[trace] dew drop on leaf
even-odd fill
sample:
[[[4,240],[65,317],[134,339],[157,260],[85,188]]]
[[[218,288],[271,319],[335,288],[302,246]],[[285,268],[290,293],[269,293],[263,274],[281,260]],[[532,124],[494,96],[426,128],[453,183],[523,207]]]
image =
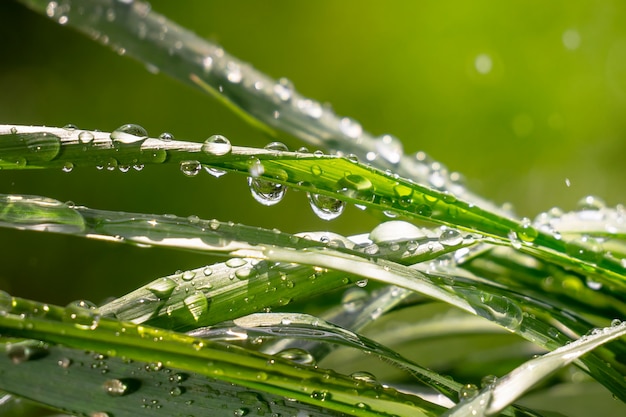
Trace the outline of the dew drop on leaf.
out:
[[[256,201],[265,206],[271,206],[280,202],[285,195],[287,188],[285,185],[266,180],[250,177],[247,178],[248,184],[251,194]]]
[[[64,322],[72,323],[77,327],[83,329],[95,329],[98,325],[100,318],[100,314],[96,305],[90,301],[80,300],[69,303],[65,308],[65,313],[63,319]]]
[[[232,147],[230,141],[225,137],[221,135],[213,135],[205,140],[201,148],[202,151],[207,154],[218,156],[226,155],[232,151]]]
[[[293,362],[297,364],[304,365],[313,366],[317,363],[315,359],[311,354],[305,350],[298,348],[287,348],[275,354],[276,357]]]
[[[322,220],[332,220],[340,216],[344,211],[346,204],[344,201],[329,196],[313,193],[307,193],[308,200],[314,213]]]
[[[147,138],[148,133],[142,126],[135,124],[126,124],[119,127],[112,132],[110,136],[115,146],[134,144],[141,142]]]
[[[463,243],[463,239],[462,235],[457,229],[447,228],[440,233],[439,239],[439,243],[445,246],[455,246],[459,245]]]

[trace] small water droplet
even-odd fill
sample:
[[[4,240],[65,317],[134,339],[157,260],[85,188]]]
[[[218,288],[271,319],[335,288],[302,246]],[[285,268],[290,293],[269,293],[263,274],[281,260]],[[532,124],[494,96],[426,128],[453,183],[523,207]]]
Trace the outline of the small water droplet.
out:
[[[356,281],[357,288],[358,287],[363,288],[367,286],[368,284],[368,279],[363,279]]]
[[[74,164],[71,162],[65,162],[62,168],[62,171],[68,173],[72,171],[74,167]]]
[[[623,322],[619,319],[613,319],[610,324],[612,328],[613,327],[617,327],[621,325],[622,323]]]
[[[82,131],[84,132],[79,133],[78,138],[80,143],[85,144],[89,144],[93,142],[94,140],[94,136],[92,132],[86,131]]]
[[[202,151],[207,154],[219,156],[226,155],[232,151],[232,147],[230,141],[225,137],[221,135],[213,135],[205,140],[201,148]]]
[[[498,378],[494,375],[485,375],[481,380],[481,387],[484,388],[490,388],[494,386],[497,382]]]
[[[371,202],[374,197],[374,188],[370,180],[364,176],[349,174],[340,179],[337,184],[340,193],[351,198],[367,202]]]
[[[193,177],[195,176],[201,171],[202,167],[201,163],[198,161],[185,160],[187,161],[181,161],[180,164],[180,169],[183,174],[189,177]]]
[[[439,241],[442,245],[447,246],[455,246],[460,245],[463,241],[463,236],[457,229],[448,228],[442,232],[439,237]]]
[[[190,281],[194,279],[196,275],[195,271],[191,270],[187,270],[182,273],[181,277],[183,281]]]
[[[464,401],[468,401],[472,399],[478,395],[479,391],[478,387],[476,385],[472,384],[466,384],[460,388],[459,393],[459,401],[464,402]]]
[[[303,365],[314,366],[316,362],[315,358],[311,354],[305,350],[298,348],[288,348],[276,353],[276,357],[293,362],[297,364]]]
[[[327,391],[323,390],[325,391],[313,391],[311,394],[311,398],[321,401],[331,400],[331,394]]]
[[[600,210],[606,207],[606,203],[600,198],[595,196],[590,195],[585,197],[578,201],[577,205],[577,209],[581,211],[585,211],[589,210],[592,211],[596,210]]]
[[[374,375],[368,372],[364,371],[357,371],[349,375],[356,381],[378,386],[380,384]]]
[[[314,213],[322,220],[332,220],[340,216],[344,211],[346,204],[344,201],[326,195],[311,193],[307,193],[308,200]]]
[[[527,242],[532,242],[536,239],[538,235],[538,231],[533,227],[530,218],[523,218],[521,222],[520,227],[517,234],[522,241]]]
[[[234,410],[233,415],[236,417],[242,417],[246,416],[249,412],[250,411],[246,408],[239,408]]]
[[[57,365],[62,368],[66,369],[70,367],[72,364],[73,363],[71,359],[67,358],[62,358],[57,361]]]
[[[170,396],[175,397],[177,397],[183,394],[185,389],[183,388],[185,387],[175,386],[177,387],[172,387],[169,392]]]
[[[91,302],[83,300],[78,300],[68,304],[65,308],[65,313],[63,321],[72,323],[77,327],[83,329],[95,329],[98,325],[100,318],[100,314],[96,305]]]
[[[313,165],[310,170],[313,175],[318,176],[322,175],[323,171],[321,167],[318,165]]]
[[[103,388],[105,392],[109,395],[113,397],[118,397],[126,395],[136,390],[140,384],[139,380],[122,378],[124,379],[110,379],[106,380],[103,384]]]
[[[168,132],[164,132],[159,135],[159,139],[160,139],[163,141],[171,141],[175,139],[174,135]]]

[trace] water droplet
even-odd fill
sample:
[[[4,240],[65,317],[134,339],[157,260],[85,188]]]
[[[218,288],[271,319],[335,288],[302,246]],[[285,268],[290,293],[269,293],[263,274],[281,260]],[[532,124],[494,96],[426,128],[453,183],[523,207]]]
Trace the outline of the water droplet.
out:
[[[243,72],[242,74],[241,66],[237,63],[233,61],[229,61],[226,66],[226,76],[228,80],[232,83],[236,84],[241,82],[243,77]]]
[[[315,358],[308,352],[302,349],[298,348],[288,348],[276,353],[276,357],[293,362],[297,364],[303,365],[314,366],[316,362]]]
[[[479,391],[478,387],[476,385],[472,384],[466,384],[460,388],[459,393],[459,401],[463,402],[464,401],[468,401],[472,399],[478,395]]]
[[[310,170],[311,170],[311,173],[316,176],[319,176],[323,174],[323,172],[322,168],[318,165],[313,165]]]
[[[177,284],[173,279],[166,277],[159,279],[155,281],[146,288],[160,299],[165,299],[169,297],[172,293],[175,288],[176,288]]]
[[[169,392],[170,396],[175,397],[177,397],[183,394],[185,389],[183,388],[185,387],[175,386],[177,387],[172,387]]]
[[[119,127],[112,132],[110,136],[115,146],[124,145],[135,144],[143,141],[148,137],[148,133],[142,126],[134,124],[126,124]]]
[[[89,144],[93,142],[94,138],[94,134],[88,131],[84,131],[80,133],[79,132],[78,138],[80,143],[85,144]]]
[[[15,364],[19,364],[26,361],[39,359],[47,356],[49,352],[46,343],[30,340],[25,340],[27,341],[7,344],[6,348],[6,352],[10,360]]]
[[[455,246],[460,245],[463,241],[463,237],[461,233],[455,229],[449,228],[441,232],[439,237],[439,241],[442,245],[447,246]]]
[[[533,227],[530,218],[523,218],[521,222],[520,227],[517,234],[522,241],[527,242],[532,242],[536,239],[538,235],[538,231]]]
[[[175,139],[174,135],[168,132],[164,132],[159,135],[159,139],[160,139],[163,141],[171,141]]]
[[[357,288],[358,287],[363,288],[367,286],[368,284],[368,279],[363,279],[356,281]]]
[[[349,313],[353,313],[360,309],[365,303],[368,297],[368,292],[360,288],[353,287],[346,290],[343,295],[341,300],[343,308]]]
[[[354,175],[350,174],[345,176],[338,181],[339,192],[351,198],[357,199],[362,201],[371,202],[374,196],[374,188],[371,182],[368,178],[358,175]]]
[[[181,161],[180,164],[180,169],[183,174],[189,177],[191,177],[195,176],[201,171],[202,167],[201,163],[198,161],[185,160],[187,161]]]
[[[311,394],[311,398],[321,401],[331,400],[331,394],[327,391],[323,390],[325,391],[313,391]]]
[[[13,299],[11,295],[4,291],[0,290],[0,316],[3,316],[9,313],[10,313],[11,309],[12,309]]]
[[[254,276],[256,272],[253,268],[247,267],[243,267],[241,268],[240,268],[235,271],[235,275],[238,279],[243,280],[248,279]]]
[[[403,221],[387,221],[376,226],[370,233],[369,237],[371,241],[378,244],[382,243],[397,242],[419,239],[424,238],[425,236],[424,232],[416,226],[410,223]]]
[[[619,319],[613,319],[611,322],[611,327],[617,327],[621,325],[622,323],[623,322]]]
[[[344,211],[346,204],[344,201],[329,196],[313,193],[307,193],[308,200],[314,213],[323,220],[332,220],[340,216]]]
[[[523,312],[517,303],[505,296],[486,293],[476,289],[467,289],[459,290],[467,296],[467,300],[472,306],[476,310],[477,314],[490,320],[508,329],[513,330],[518,329],[523,319]]]
[[[353,139],[356,139],[360,137],[362,133],[362,128],[360,124],[356,121],[347,117],[345,117],[340,120],[339,124],[339,128],[342,133],[347,136]]]
[[[72,171],[74,167],[74,164],[71,162],[65,162],[62,168],[62,171],[68,173]]]
[[[99,310],[95,304],[84,300],[78,300],[68,304],[65,308],[65,313],[63,321],[72,323],[77,327],[83,329],[95,329],[98,325],[100,318]]]
[[[243,266],[247,264],[247,261],[241,258],[231,258],[225,262],[226,266],[230,267],[231,268],[237,268]]]
[[[399,139],[392,135],[387,134],[380,137],[376,139],[375,146],[377,151],[379,155],[389,162],[394,165],[399,163],[403,154],[403,145]]]
[[[294,89],[293,85],[290,80],[284,78],[280,78],[278,83],[274,85],[273,90],[274,93],[277,98],[282,101],[289,101],[292,97]]]
[[[248,184],[251,194],[256,201],[266,206],[271,206],[280,202],[283,198],[288,188],[282,184],[256,178],[248,177]]]
[[[239,408],[234,410],[233,415],[236,417],[242,417],[246,416],[249,412],[250,411],[246,408]]]
[[[106,380],[103,384],[103,388],[105,392],[109,395],[113,397],[118,397],[126,395],[132,392],[136,391],[140,384],[139,380],[127,378],[121,379],[110,379]]]
[[[195,271],[191,270],[187,270],[182,273],[181,277],[183,281],[190,281],[194,279],[196,275]]]
[[[356,371],[350,375],[355,381],[369,384],[379,386],[380,384],[374,375],[368,372],[364,371]]]
[[[219,156],[226,155],[232,151],[232,147],[230,141],[225,137],[221,135],[213,135],[204,141],[201,149],[204,153]]]

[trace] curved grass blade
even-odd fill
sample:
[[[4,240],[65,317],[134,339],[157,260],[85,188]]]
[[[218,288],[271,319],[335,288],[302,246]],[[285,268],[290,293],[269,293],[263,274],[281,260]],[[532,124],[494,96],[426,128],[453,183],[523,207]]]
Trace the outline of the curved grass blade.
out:
[[[194,372],[213,378],[243,386],[258,392],[265,392],[352,415],[377,416],[384,412],[403,416],[433,416],[439,414],[441,408],[416,397],[400,393],[392,389],[376,386],[331,372],[312,367],[300,366],[273,356],[264,355],[231,345],[224,345],[161,329],[121,322],[98,316],[96,311],[89,309],[65,309],[13,297],[11,311],[0,317],[0,330],[3,335],[40,340],[50,343],[61,343],[66,346],[99,352],[106,355],[147,362],[161,363],[186,372]]]
[[[521,297],[476,278],[472,279],[462,278],[462,270],[427,271],[423,272],[382,258],[373,258],[366,252],[344,251],[302,238],[296,239],[289,235],[261,229],[235,226],[211,228],[210,223],[203,227],[204,222],[194,218],[191,226],[186,219],[159,217],[155,223],[155,216],[116,214],[122,218],[109,224],[101,218],[104,212],[82,208],[71,208],[58,202],[59,209],[80,212],[94,228],[94,236],[116,237],[144,245],[163,245],[277,262],[294,263],[330,269],[402,287],[447,303],[495,322],[538,345],[548,349],[555,349],[569,339],[545,323],[532,318],[530,314],[542,316],[547,310],[562,323],[571,323],[581,329],[586,320],[573,321],[552,307],[537,302],[526,296]],[[626,394],[626,383],[614,369],[605,369],[595,356],[590,356],[589,371],[619,396]],[[31,219],[39,215],[39,200],[28,199],[10,201],[3,211],[5,218],[12,217]],[[525,317],[521,306],[530,306],[529,315]],[[193,307],[206,298],[200,293]],[[52,203],[45,201],[46,211]]]
[[[582,337],[578,340],[535,359],[531,360],[494,382],[491,386],[487,387],[473,398],[462,402],[447,412],[445,416],[453,417],[494,415],[511,403],[538,382],[587,353],[601,345],[626,335],[626,323],[617,323],[613,326],[594,330],[590,335]]]
[[[390,134],[375,138],[363,129],[359,123],[349,118],[337,116],[333,111],[299,94],[289,82],[274,80],[227,53],[224,49],[203,39],[152,10],[148,4],[139,1],[125,2],[106,0],[66,0],[57,7],[50,7],[47,0],[20,0],[27,6],[43,15],[76,29],[118,51],[122,48],[125,54],[184,83],[218,98],[245,119],[265,131],[283,131],[315,146],[322,146],[343,155],[353,154],[383,170],[393,168],[398,174],[452,193],[474,204],[508,216],[504,210],[473,194],[451,179],[442,164],[434,164],[419,153],[414,157],[404,156],[401,142]]]
[[[0,367],[3,377],[0,384],[4,390],[60,411],[76,415],[130,417],[143,417],[172,416],[177,414],[223,416],[243,415],[258,416],[276,414],[295,415],[301,410],[312,416],[341,416],[345,414],[305,403],[284,401],[284,397],[257,391],[192,372],[182,372],[157,362],[138,362],[88,351],[61,346],[45,344],[33,340],[19,342],[0,343]],[[40,353],[39,358],[31,355],[38,348]]]
[[[253,177],[268,184],[280,184],[336,199],[361,205],[383,211],[390,210],[411,218],[427,220],[487,236],[491,243],[510,246],[550,263],[555,263],[584,275],[593,275],[595,280],[605,285],[608,290],[626,291],[625,267],[620,260],[585,241],[576,240],[565,242],[557,235],[538,230],[530,224],[504,217],[451,195],[349,160],[345,158],[327,157],[272,150],[234,147],[215,153],[215,147],[200,143],[154,139],[121,131],[111,133],[19,126],[0,126],[0,156],[6,163],[0,165],[8,169],[55,167],[61,168],[69,164],[83,164],[115,167],[120,165],[128,167],[134,164],[173,162],[192,163],[198,167],[204,165]],[[86,132],[91,135],[90,147],[81,142],[80,135]]]

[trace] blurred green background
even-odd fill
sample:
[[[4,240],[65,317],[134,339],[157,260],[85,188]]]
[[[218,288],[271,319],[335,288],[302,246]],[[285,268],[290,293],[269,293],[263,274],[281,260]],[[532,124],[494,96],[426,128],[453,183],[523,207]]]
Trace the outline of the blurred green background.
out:
[[[205,37],[222,44],[226,50],[272,76],[290,78],[301,93],[333,105],[338,114],[354,117],[372,134],[392,133],[403,140],[407,153],[422,150],[449,167],[464,174],[471,189],[499,203],[512,202],[519,214],[531,217],[555,205],[571,210],[583,195],[597,194],[613,205],[624,201],[626,139],[626,3],[620,0],[598,2],[536,1],[375,2],[371,1],[262,2],[251,0],[227,2],[154,0],[152,8]],[[200,141],[217,132],[228,137],[233,144],[262,146],[272,139],[246,124],[214,100],[159,74],[148,73],[142,64],[120,56],[65,27],[60,26],[10,1],[1,1],[0,6],[0,123],[60,126],[70,123],[86,129],[112,130],[125,123],[139,123],[155,136],[167,130],[180,139]],[[185,178],[175,166],[147,167],[141,172],[113,173],[81,168],[70,172],[0,172],[0,192],[41,195],[102,209],[197,216],[277,228],[288,232],[327,229],[346,234],[368,232],[378,220],[353,208],[331,223],[316,219],[302,193],[290,192],[280,205],[268,208],[254,202],[242,178],[231,175],[218,179],[205,175]],[[0,230],[0,287],[13,294],[61,304],[80,298],[99,302],[109,296],[120,295],[156,277],[215,261],[210,257],[156,249],[142,249],[41,233]]]

